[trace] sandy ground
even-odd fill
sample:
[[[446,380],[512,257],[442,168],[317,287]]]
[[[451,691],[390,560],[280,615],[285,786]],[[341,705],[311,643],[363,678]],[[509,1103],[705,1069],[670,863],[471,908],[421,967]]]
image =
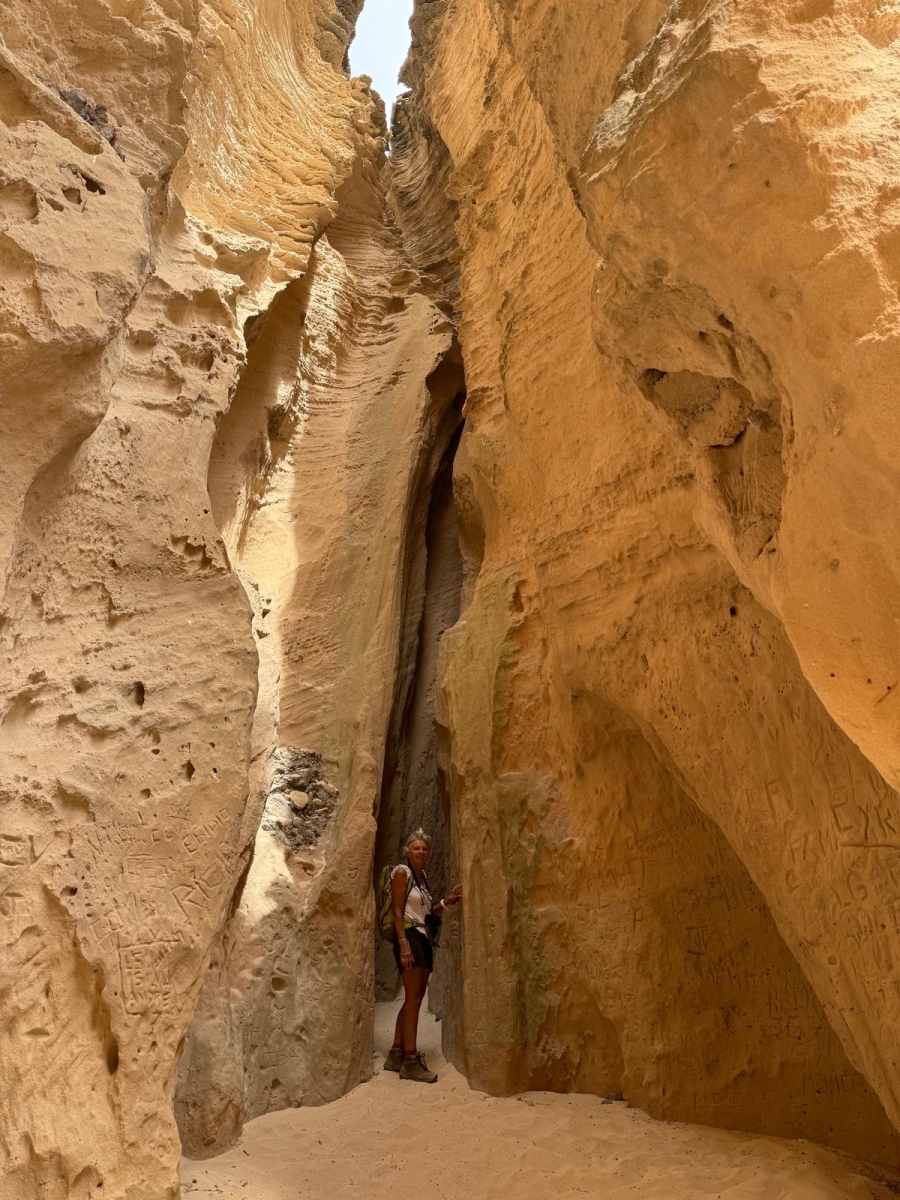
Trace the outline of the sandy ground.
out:
[[[596,1097],[536,1093],[498,1100],[470,1090],[462,1076],[444,1062],[439,1050],[439,1024],[423,1012],[420,1047],[441,1077],[435,1086],[416,1085],[380,1070],[374,1079],[330,1106],[282,1111],[250,1122],[238,1147],[217,1158],[201,1162],[182,1160],[183,1194],[193,1200],[214,1196],[230,1200],[387,1200],[402,1196],[433,1200],[570,1200],[587,1196],[607,1200],[894,1200],[897,1192],[857,1173],[849,1160],[803,1141],[783,1141],[718,1131],[706,1127],[657,1122],[621,1103],[605,1105]],[[380,1063],[391,1039],[396,1005],[378,1005],[376,1037]]]

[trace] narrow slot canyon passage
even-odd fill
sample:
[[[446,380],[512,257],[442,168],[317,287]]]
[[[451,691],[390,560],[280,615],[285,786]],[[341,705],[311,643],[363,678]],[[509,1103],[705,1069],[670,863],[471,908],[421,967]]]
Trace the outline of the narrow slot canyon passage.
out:
[[[381,790],[378,802],[373,881],[376,890],[382,869],[404,861],[402,850],[408,835],[421,828],[434,838],[434,849],[428,865],[429,884],[436,900],[453,886],[447,858],[449,825],[446,816],[449,800],[446,781],[447,762],[439,758],[435,709],[440,638],[459,618],[464,566],[459,541],[459,529],[452,482],[453,461],[462,432],[463,381],[460,364],[451,362],[431,384],[432,390],[456,390],[440,442],[435,446],[434,459],[424,483],[430,485],[426,502],[415,515],[419,529],[413,537],[402,625],[397,688],[387,740]],[[393,999],[400,985],[391,947],[376,936],[375,999]],[[435,980],[430,987],[432,1004],[435,1000]]]
[[[11,0],[0,7],[0,963],[0,1200],[320,1200],[321,1196],[645,1200],[886,1200],[900,1193],[900,648],[900,426],[894,392],[900,353],[900,18],[863,0],[567,0]],[[419,826],[435,839],[427,870],[435,900],[460,882],[462,904],[445,918],[418,1035],[434,1084],[384,1069],[402,989],[391,946],[375,930],[379,880]]]
[[[355,34],[349,52],[350,70],[354,76],[366,75],[371,78],[373,89],[385,104],[386,116],[390,125],[392,107],[401,87],[398,77],[410,47],[410,22],[414,8],[413,0],[366,0],[356,23]]]

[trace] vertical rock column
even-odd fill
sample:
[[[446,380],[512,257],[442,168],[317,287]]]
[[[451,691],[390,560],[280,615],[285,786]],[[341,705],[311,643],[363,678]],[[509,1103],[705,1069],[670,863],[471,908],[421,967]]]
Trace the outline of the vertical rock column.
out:
[[[354,164],[356,114],[368,106],[340,69],[355,12],[297,0],[275,15],[263,4],[148,5],[130,19],[96,6],[38,0],[4,22],[0,90],[4,159],[0,174],[0,352],[4,360],[3,431],[5,589],[0,624],[3,682],[0,698],[0,1055],[7,1075],[0,1107],[0,1171],[9,1200],[106,1197],[152,1200],[175,1196],[179,1142],[172,1114],[176,1063],[207,965],[256,826],[245,811],[258,671],[249,603],[219,538],[206,485],[210,449],[245,362],[244,330],[306,266],[311,246],[333,213],[333,194]]]

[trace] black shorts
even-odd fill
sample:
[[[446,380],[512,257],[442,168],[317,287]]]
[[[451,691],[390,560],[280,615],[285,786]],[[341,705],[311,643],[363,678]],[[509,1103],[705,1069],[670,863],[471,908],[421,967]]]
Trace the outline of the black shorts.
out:
[[[433,970],[433,948],[430,939],[422,932],[416,929],[406,930],[406,935],[414,962],[414,966],[423,968],[430,972]],[[398,970],[403,971],[400,956],[400,949],[395,935],[393,943],[393,951]]]

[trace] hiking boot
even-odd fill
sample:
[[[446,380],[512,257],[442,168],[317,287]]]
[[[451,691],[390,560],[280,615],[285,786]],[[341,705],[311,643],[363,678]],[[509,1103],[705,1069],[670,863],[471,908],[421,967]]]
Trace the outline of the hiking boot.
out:
[[[423,1054],[418,1053],[414,1055],[405,1057],[400,1072],[400,1078],[425,1083],[436,1083],[438,1075],[429,1069]]]
[[[402,1047],[392,1047],[384,1062],[383,1069],[387,1071],[400,1072],[404,1061],[404,1055]]]

